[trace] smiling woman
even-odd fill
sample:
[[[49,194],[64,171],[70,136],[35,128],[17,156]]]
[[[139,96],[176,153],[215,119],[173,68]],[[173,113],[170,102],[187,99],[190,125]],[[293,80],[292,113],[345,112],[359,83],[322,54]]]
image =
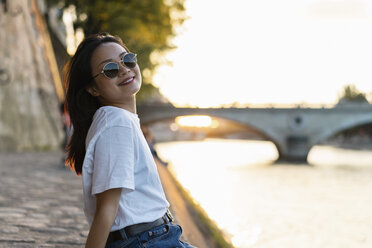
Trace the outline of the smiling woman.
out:
[[[84,197],[84,209],[90,228],[86,244],[86,248],[101,247],[114,248],[137,247],[145,245],[150,248],[169,247],[193,247],[181,239],[182,230],[180,226],[173,223],[173,218],[169,210],[169,204],[164,193],[157,170],[155,162],[141,129],[139,120],[136,110],[136,94],[140,89],[142,81],[140,70],[134,54],[130,53],[119,37],[106,34],[102,35],[98,34],[86,38],[81,42],[66,68],[66,85],[68,89],[66,97],[67,108],[70,115],[74,130],[68,145],[68,155],[67,162],[76,173],[82,176]]]

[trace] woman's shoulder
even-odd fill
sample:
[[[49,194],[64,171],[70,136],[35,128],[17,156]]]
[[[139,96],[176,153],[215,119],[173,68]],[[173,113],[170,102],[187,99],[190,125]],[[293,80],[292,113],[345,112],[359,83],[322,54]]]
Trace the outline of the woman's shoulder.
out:
[[[93,120],[89,129],[86,139],[86,148],[90,143],[94,143],[102,133],[109,129],[113,127],[123,127],[133,129],[133,120],[131,119],[130,112],[120,108],[109,106],[104,106],[99,108],[93,116]]]

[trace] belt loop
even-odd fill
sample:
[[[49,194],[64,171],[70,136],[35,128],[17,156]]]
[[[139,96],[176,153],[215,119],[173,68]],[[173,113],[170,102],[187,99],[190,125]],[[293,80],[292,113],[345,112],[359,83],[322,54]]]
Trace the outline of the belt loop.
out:
[[[168,208],[166,214],[165,212],[166,220],[167,218],[169,222],[172,223],[174,220],[174,218],[169,209]]]
[[[165,214],[162,218],[165,224],[169,224],[169,222],[168,217],[167,219]]]
[[[128,238],[126,232],[125,233],[125,228],[123,228],[119,230],[120,235],[123,240],[124,241],[128,240]]]

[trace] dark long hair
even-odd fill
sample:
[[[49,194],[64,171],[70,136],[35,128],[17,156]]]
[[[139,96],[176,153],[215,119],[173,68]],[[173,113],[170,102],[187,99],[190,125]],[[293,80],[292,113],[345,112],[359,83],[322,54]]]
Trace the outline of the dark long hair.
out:
[[[112,36],[108,34],[97,34],[85,38],[79,45],[74,55],[65,66],[64,76],[66,92],[65,109],[69,114],[73,128],[73,133],[66,147],[67,153],[66,165],[70,166],[73,171],[74,169],[77,175],[81,175],[82,171],[82,167],[86,151],[85,146],[85,142],[87,134],[93,119],[93,115],[100,106],[98,99],[87,92],[88,86],[94,84],[94,80],[91,80],[92,76],[91,59],[94,50],[103,43],[114,42],[119,44],[129,51],[125,46],[120,38],[116,36]]]

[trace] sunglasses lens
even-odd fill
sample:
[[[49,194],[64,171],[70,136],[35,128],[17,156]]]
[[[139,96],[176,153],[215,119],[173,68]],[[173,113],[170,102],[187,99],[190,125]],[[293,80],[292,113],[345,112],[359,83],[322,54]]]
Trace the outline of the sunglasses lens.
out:
[[[136,66],[137,62],[136,54],[130,53],[123,55],[123,63],[124,63],[126,67],[130,68],[134,68]]]
[[[118,74],[119,70],[119,66],[115,63],[108,63],[108,65],[107,63],[103,69],[105,76],[107,76],[109,78],[115,78]]]

